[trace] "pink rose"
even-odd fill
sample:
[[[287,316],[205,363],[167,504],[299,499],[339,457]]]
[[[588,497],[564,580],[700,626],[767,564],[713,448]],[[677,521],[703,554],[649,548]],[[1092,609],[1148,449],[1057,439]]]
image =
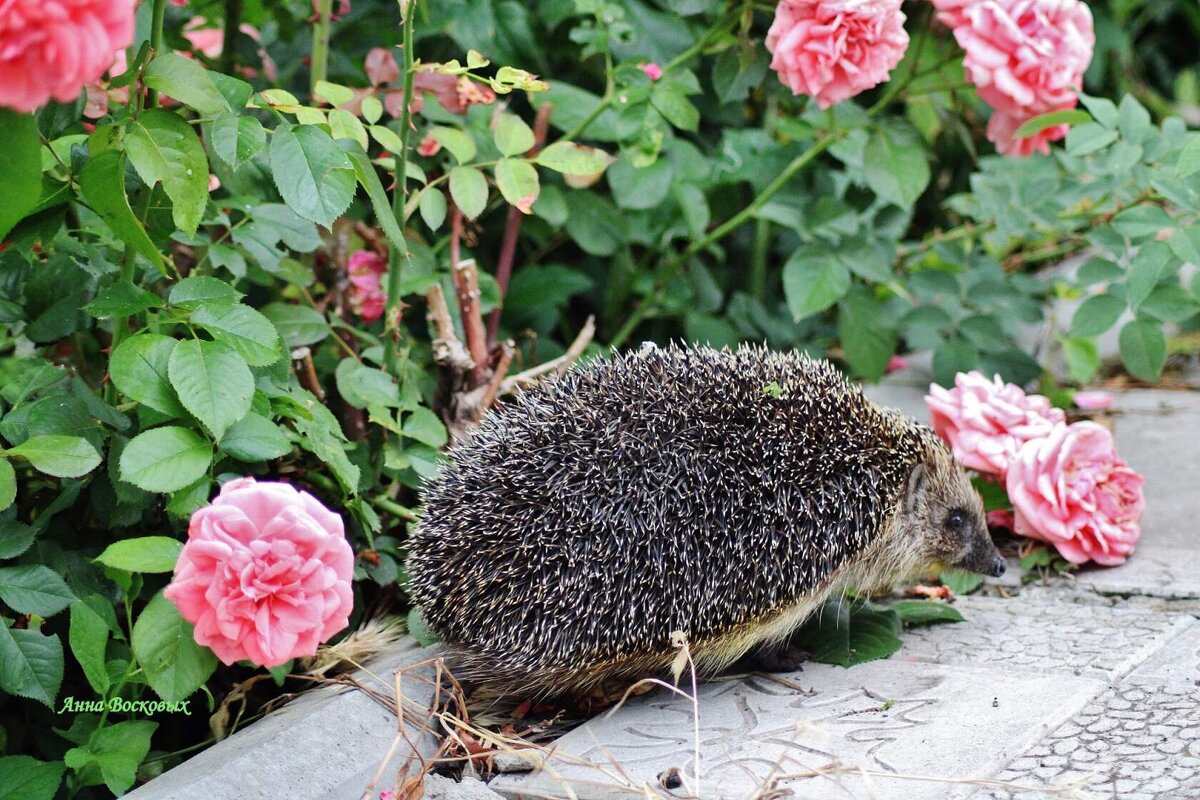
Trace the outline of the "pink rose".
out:
[[[1080,564],[1091,560],[1107,566],[1122,564],[1133,550],[1140,533],[1139,521],[1145,506],[1142,490],[1145,479],[1118,458],[1110,431],[1094,422],[1079,422],[1071,425],[1058,425],[1047,437],[1026,443],[1009,466],[1006,483],[1007,492],[1015,508],[1015,532],[1052,544],[1067,561]]]
[[[385,308],[386,296],[381,284],[381,278],[387,273],[388,265],[386,259],[373,251],[360,250],[351,255],[347,264],[350,283],[350,303],[354,312],[365,322],[373,322],[381,317]]]
[[[342,520],[309,494],[279,482],[259,482],[247,477],[227,482],[212,503],[196,511],[190,519],[188,539],[176,565],[174,579],[163,593],[195,627],[195,641],[210,648],[227,665],[244,659],[268,668],[297,657],[314,655],[319,644],[347,626],[352,608],[353,553],[345,538]]]
[[[1095,41],[1090,10],[1081,0],[980,0],[963,4],[947,3],[942,18],[952,21],[954,37],[965,51],[964,66],[968,79],[976,86],[979,96],[995,109],[1023,121],[1033,116],[1060,108],[1074,106],[1084,72],[1091,60]]]
[[[372,86],[376,86],[391,83],[399,79],[400,75],[400,68],[392,50],[388,48],[376,47],[369,51],[364,62],[365,71]]]
[[[900,11],[901,0],[780,0],[765,44],[773,56],[770,66],[794,93],[811,95],[823,110],[884,82],[903,56],[909,41],[904,25],[905,15]]]
[[[929,395],[925,398],[932,415],[932,426],[937,434],[950,444],[955,457],[965,466],[983,473],[1004,476],[1010,462],[1026,442],[1046,436],[1055,426],[1066,421],[1063,411],[1052,406],[1047,398],[1037,395],[1028,395],[1015,384],[1004,384],[998,376],[991,381],[977,371],[957,374],[953,390],[931,384]]]
[[[657,63],[645,63],[639,65],[639,69],[652,81],[657,81],[661,79],[663,75],[663,70]]]
[[[1086,410],[1105,410],[1111,407],[1115,400],[1114,395],[1109,392],[1092,390],[1094,391],[1079,391],[1074,394],[1074,403],[1078,408]]]
[[[890,374],[908,369],[909,365],[908,361],[902,356],[895,354],[890,357],[885,369],[886,374]]]
[[[64,102],[74,101],[86,85],[97,82],[113,62],[114,52],[129,46],[133,38],[135,0],[0,0],[0,105],[21,112],[30,112],[54,99]]]
[[[937,12],[937,19],[944,25],[952,30],[965,22],[965,10],[967,6],[979,0],[931,0]]]
[[[1048,143],[1065,138],[1071,126],[1064,124],[1052,126],[1028,137],[1018,138],[1014,135],[1018,128],[1035,115],[1022,118],[1014,117],[1000,111],[993,111],[986,130],[987,139],[993,143],[1000,154],[1008,156],[1027,157],[1036,152],[1048,155],[1050,151]]]

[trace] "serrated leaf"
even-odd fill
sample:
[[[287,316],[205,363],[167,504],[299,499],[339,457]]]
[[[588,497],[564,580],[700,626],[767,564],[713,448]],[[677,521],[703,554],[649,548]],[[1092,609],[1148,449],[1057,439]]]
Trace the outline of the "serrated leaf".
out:
[[[79,185],[84,199],[119,239],[153,264],[165,274],[165,263],[162,255],[151,240],[130,206],[124,185],[125,156],[116,150],[108,150],[95,155],[85,164],[79,175]]]
[[[125,481],[148,491],[157,492],[172,492],[187,487],[205,476],[212,458],[212,446],[192,431],[178,426],[168,426],[143,432],[129,442],[120,456],[120,478]]]
[[[1154,288],[1167,270],[1174,255],[1167,246],[1160,242],[1151,242],[1142,246],[1131,261],[1126,280],[1126,287],[1129,306],[1136,310]]]
[[[865,380],[875,381],[885,373],[891,357],[896,351],[897,338],[895,329],[883,323],[883,305],[867,290],[861,287],[849,293],[840,305],[838,316],[838,330],[847,360],[854,371]]]
[[[10,607],[20,613],[49,617],[61,611],[76,599],[74,595],[57,573],[43,565],[22,565],[9,567],[0,567],[0,598]]]
[[[1073,336],[1090,337],[1098,336],[1111,328],[1126,309],[1126,302],[1109,294],[1100,294],[1088,298],[1080,305],[1073,316],[1070,330]]]
[[[466,217],[473,220],[480,215],[487,205],[488,189],[486,179],[481,171],[472,167],[455,167],[450,174],[449,183],[450,193],[456,204]]]
[[[86,679],[94,691],[103,696],[109,690],[110,680],[105,664],[106,648],[110,633],[108,625],[100,615],[83,601],[76,601],[70,605],[70,625],[68,639],[72,652],[82,668]]]
[[[1181,151],[1176,165],[1175,174],[1177,178],[1187,178],[1200,171],[1200,134],[1193,133],[1188,136],[1188,142]]]
[[[21,555],[32,545],[37,533],[37,529],[13,519],[0,520],[0,559],[14,558]]]
[[[1158,381],[1166,358],[1166,342],[1160,324],[1142,320],[1135,320],[1126,324],[1121,330],[1118,341],[1121,357],[1129,372],[1138,378],[1150,382]]]
[[[324,316],[311,307],[288,303],[271,303],[261,309],[262,314],[276,327],[285,344],[288,349],[319,343],[330,335],[330,327]]]
[[[807,645],[814,661],[848,666],[888,657],[900,648],[902,641],[898,638],[902,627],[899,614],[893,610],[864,607],[850,608],[847,604],[835,601],[826,604],[817,618],[805,630]]]
[[[334,109],[328,112],[328,118],[331,134],[334,140],[348,139],[357,143],[365,151],[369,146],[369,139],[366,129],[358,118],[349,112],[342,109]]]
[[[404,436],[426,444],[433,448],[441,448],[448,440],[448,433],[440,418],[430,409],[423,407],[417,407],[405,419],[402,428]]]
[[[868,185],[881,199],[903,208],[909,208],[924,191],[929,182],[931,176],[925,145],[919,133],[909,125],[899,124],[884,124],[872,133],[864,154],[865,177]]]
[[[355,184],[354,170],[348,158],[329,135],[316,126],[279,126],[273,134],[270,150],[271,167],[276,185],[288,206],[299,216],[328,228],[349,206],[354,196]]]
[[[196,61],[171,52],[158,53],[146,66],[143,79],[147,87],[161,92],[207,116],[214,116],[226,113],[231,110],[213,79],[212,74]]]
[[[440,641],[439,637],[429,628],[419,607],[413,607],[407,615],[407,628],[410,635],[423,647],[428,647]]]
[[[535,138],[532,129],[517,115],[510,113],[502,113],[497,117],[493,133],[494,140],[497,148],[503,156],[514,156],[522,154],[530,150],[535,145]]]
[[[455,128],[436,126],[429,130],[428,135],[445,147],[454,157],[458,164],[464,164],[472,160],[478,151],[474,140],[469,133]],[[400,150],[394,150],[397,154]]]
[[[282,353],[279,334],[269,320],[258,311],[240,303],[206,303],[195,309],[191,319],[192,323],[202,328],[216,339],[230,345],[250,366],[268,366],[278,361]]]
[[[8,454],[25,458],[40,472],[57,477],[78,477],[88,473],[100,464],[101,457],[94,446],[86,439],[76,436],[52,435],[39,435],[28,439],[20,445],[9,449]]]
[[[846,294],[851,284],[850,272],[841,261],[830,253],[818,248],[801,248],[793,253],[785,264],[783,272],[783,287],[789,310],[797,321],[805,317],[829,308]]]
[[[1098,349],[1095,341],[1087,338],[1067,337],[1062,342],[1064,359],[1068,368],[1068,376],[1074,383],[1083,384],[1091,380],[1100,367],[1100,359]]]
[[[10,694],[38,701],[52,708],[62,680],[64,664],[64,655],[61,643],[57,635],[47,636],[36,630],[14,629],[0,623],[0,689]],[[0,791],[8,789],[8,785],[0,785]]]
[[[191,276],[180,281],[172,287],[168,295],[169,304],[187,309],[193,309],[207,303],[236,303],[243,297],[242,293],[233,288],[227,281],[208,276]]]
[[[15,501],[17,489],[15,470],[11,464],[7,459],[0,459],[0,511],[7,509]],[[0,549],[2,549],[2,544],[0,544]],[[0,542],[4,541],[0,538]]]
[[[249,413],[254,389],[254,379],[247,364],[230,346],[220,342],[189,340],[179,342],[172,354],[169,363],[169,378],[183,406],[199,420],[214,438],[219,440],[230,426]]]
[[[354,91],[348,87],[322,80],[316,83],[314,87],[314,97],[336,107],[349,102],[354,99]]]
[[[928,600],[902,600],[887,606],[898,613],[903,624],[910,627],[922,626],[939,623],[964,621],[963,615],[954,607],[944,603],[939,603]]]
[[[173,571],[183,547],[182,543],[172,538],[164,536],[148,536],[118,541],[108,546],[95,560],[104,565],[129,572],[146,573],[163,573]]]
[[[249,115],[224,115],[214,121],[211,128],[210,139],[215,154],[230,168],[236,170],[251,160],[266,147],[266,133],[259,119]]]
[[[65,766],[61,761],[45,762],[24,755],[0,756],[0,800],[53,800],[61,781]]]
[[[537,164],[567,175],[580,176],[592,176],[603,172],[615,159],[607,153],[599,149],[570,142],[559,141],[548,146],[539,152],[535,160]]]
[[[390,241],[400,254],[407,253],[407,243],[397,221],[389,198],[372,163],[364,150],[353,141],[343,141],[339,144],[350,160],[356,179],[367,193],[378,223]]]
[[[13,227],[38,207],[42,189],[41,143],[36,123],[32,115],[22,114],[0,107],[0,175],[4,176],[4,200],[0,204],[0,241],[4,240]]]
[[[121,393],[131,399],[170,417],[182,417],[185,413],[177,398],[168,378],[168,368],[170,357],[178,342],[173,338],[157,334],[140,334],[123,341],[112,354],[109,366],[111,379]]]
[[[148,186],[161,182],[166,193],[172,201],[172,214],[176,225],[189,236],[195,233],[203,217],[208,200],[209,169],[206,155],[197,134],[187,122],[177,114],[159,109],[152,109],[129,121],[126,136],[126,152],[137,173]]]
[[[120,280],[101,289],[95,299],[83,309],[96,318],[122,318],[138,314],[153,308],[161,307],[162,301],[158,296],[128,281]]]
[[[133,720],[108,724],[93,731],[85,745],[68,750],[64,755],[64,762],[89,784],[101,782],[115,795],[123,795],[135,782],[138,767],[148,754],[153,733],[157,728],[157,723],[145,720]],[[92,777],[95,771],[99,771],[99,781]]]
[[[1068,134],[1066,141],[1066,150],[1069,155],[1076,156],[1085,156],[1100,150],[1116,141],[1118,135],[1116,131],[1095,123],[1089,122],[1073,127]]]
[[[277,424],[255,413],[250,413],[230,428],[218,444],[221,450],[244,462],[255,463],[282,457],[291,451],[292,446],[286,435],[282,432]]]
[[[216,669],[217,659],[210,650],[197,644],[194,639],[193,626],[183,618],[172,603],[160,593],[152,598],[135,623],[131,642],[134,654],[144,669],[151,688],[166,702],[181,702],[198,689]]]
[[[532,214],[531,209],[539,194],[540,186],[536,169],[528,162],[520,159],[504,158],[495,165],[494,172],[497,185],[506,201],[520,210],[523,214]]]
[[[425,188],[421,195],[419,202],[419,210],[422,218],[431,230],[436,231],[444,222],[447,212],[447,204],[444,194],[435,187]]]
[[[675,84],[663,81],[655,84],[650,93],[650,103],[671,125],[678,129],[693,132],[698,129],[700,118],[699,110],[695,106],[687,97],[680,87]]]
[[[952,569],[940,572],[939,579],[943,585],[947,587],[956,595],[965,595],[974,592],[983,584],[984,576],[966,570]]]

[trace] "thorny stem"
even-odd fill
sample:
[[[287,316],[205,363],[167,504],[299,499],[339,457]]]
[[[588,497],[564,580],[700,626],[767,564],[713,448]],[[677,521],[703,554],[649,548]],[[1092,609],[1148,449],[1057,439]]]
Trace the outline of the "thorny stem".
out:
[[[311,91],[315,95],[317,84],[327,79],[333,0],[318,0],[317,7],[317,19],[313,29],[313,40],[311,62]],[[228,26],[225,33],[228,35]]]
[[[410,263],[410,254],[403,236],[406,217],[405,204],[407,189],[407,155],[409,148],[411,121],[411,104],[413,91],[414,57],[413,53],[414,3],[410,0],[398,0],[401,14],[403,48],[404,88],[401,121],[401,152],[394,154],[396,163],[392,202],[394,216],[401,233],[401,240],[390,242],[390,250],[385,311],[385,366],[392,375],[398,375],[397,357],[400,334],[400,289],[403,265]]]
[[[222,73],[229,74],[233,71],[236,59],[235,45],[240,28],[243,12],[243,0],[225,0],[225,26],[219,66]]]

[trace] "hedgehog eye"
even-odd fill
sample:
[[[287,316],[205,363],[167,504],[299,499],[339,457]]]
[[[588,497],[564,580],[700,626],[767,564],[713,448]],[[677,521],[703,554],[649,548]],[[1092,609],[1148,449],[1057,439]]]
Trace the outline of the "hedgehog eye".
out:
[[[946,522],[948,528],[955,531],[961,530],[967,520],[963,511],[955,510],[948,515]]]

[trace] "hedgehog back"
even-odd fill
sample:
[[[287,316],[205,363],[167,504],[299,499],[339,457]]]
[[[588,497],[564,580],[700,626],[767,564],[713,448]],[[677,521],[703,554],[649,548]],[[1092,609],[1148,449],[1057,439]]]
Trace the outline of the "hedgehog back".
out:
[[[469,438],[451,449],[448,462],[425,491],[424,514],[410,543],[409,588],[431,627],[469,662],[470,671],[510,680],[671,651],[670,633],[681,629],[695,643],[789,607],[828,582],[832,573],[877,539],[922,448],[918,426],[877,408],[826,363],[746,346],[736,352],[673,348],[645,350],[590,364],[528,392],[486,417]]]

